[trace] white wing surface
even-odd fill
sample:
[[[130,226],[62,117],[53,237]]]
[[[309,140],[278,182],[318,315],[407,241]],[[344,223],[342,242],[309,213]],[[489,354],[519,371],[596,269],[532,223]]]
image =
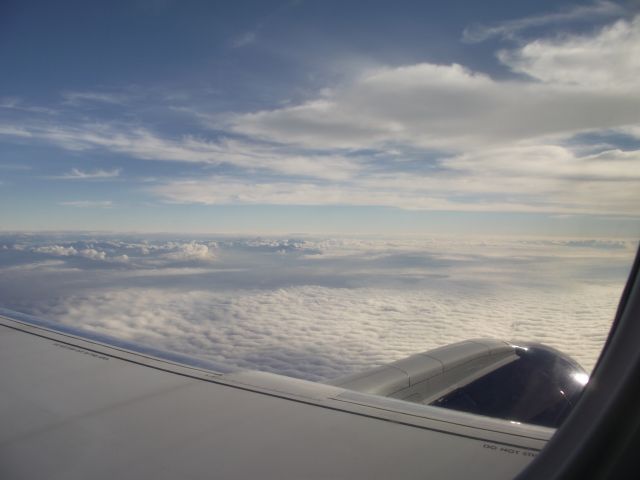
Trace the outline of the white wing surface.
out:
[[[103,338],[4,312],[0,319],[0,477],[4,479],[188,479],[221,478],[325,479],[458,478],[491,479],[512,478],[537,454],[555,430],[452,411],[262,372],[226,370],[196,359],[167,355]]]

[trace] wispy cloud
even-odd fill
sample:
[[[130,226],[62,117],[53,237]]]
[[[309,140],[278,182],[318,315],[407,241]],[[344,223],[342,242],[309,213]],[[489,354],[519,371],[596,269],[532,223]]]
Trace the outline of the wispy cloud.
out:
[[[110,179],[118,177],[121,173],[121,169],[105,170],[100,169],[93,171],[83,171],[77,168],[72,168],[71,171],[63,175],[51,177],[57,179],[80,180],[99,180]]]
[[[8,125],[4,125],[0,124],[0,135],[4,136],[17,137],[32,137],[31,133],[28,129],[21,126]]]
[[[232,40],[231,45],[235,48],[240,48],[251,44],[255,42],[257,37],[257,33],[250,31],[246,32]]]
[[[527,29],[570,22],[588,21],[600,18],[604,19],[623,16],[627,10],[619,4],[606,0],[598,0],[591,4],[585,5],[576,5],[557,12],[542,14],[502,22],[489,26],[477,25],[464,29],[462,40],[469,43],[478,43],[494,37],[513,38],[519,33]]]
[[[79,105],[83,103],[102,103],[124,105],[131,99],[130,95],[124,93],[104,92],[76,91],[74,92],[66,92],[62,94],[65,103],[73,105]]]
[[[244,204],[249,205],[345,205],[394,207],[409,210],[532,212],[588,214],[617,214],[637,215],[635,198],[640,187],[640,174],[633,173],[640,162],[640,152],[608,151],[593,155],[578,156],[566,147],[552,145],[530,146],[524,145],[491,149],[440,158],[440,171],[424,173],[406,171],[384,172],[361,174],[346,181],[332,182],[257,180],[239,177],[215,176],[161,182],[149,188],[154,194],[173,202],[212,205]]]
[[[56,110],[46,107],[27,104],[19,97],[2,97],[0,100],[0,109],[5,109],[24,112],[40,114],[54,114],[58,113]]]
[[[148,160],[182,162],[215,165],[227,164],[251,171],[261,170],[293,175],[332,179],[346,178],[361,168],[356,159],[332,152],[299,153],[276,145],[264,143],[231,139],[223,139],[214,141],[192,136],[185,136],[175,139],[164,138],[142,127],[129,128],[119,127],[104,124],[78,125],[44,124],[40,123],[20,126],[0,126],[0,133],[13,136],[28,136],[41,141],[48,141],[68,150],[77,151],[100,149],[126,154],[139,159]]]
[[[232,39],[231,44],[232,48],[241,48],[255,43],[261,31],[267,29],[272,22],[286,12],[297,7],[301,2],[294,0],[292,1],[284,2],[258,20],[255,27],[238,35]]]
[[[60,205],[81,208],[111,208],[113,205],[113,201],[109,200],[103,201],[78,200],[76,201],[69,201],[59,202]]]

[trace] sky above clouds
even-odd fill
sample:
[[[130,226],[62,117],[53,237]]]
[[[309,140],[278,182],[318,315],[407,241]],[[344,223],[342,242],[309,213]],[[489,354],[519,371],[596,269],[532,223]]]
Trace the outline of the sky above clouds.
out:
[[[168,0],[141,0],[130,2],[3,2],[0,8],[0,64],[4,73],[0,78],[0,229],[5,230],[92,230],[158,232],[465,233],[548,234],[637,237],[640,227],[637,206],[640,194],[640,8],[636,2],[599,1],[574,3],[544,2],[365,2],[179,2]]]

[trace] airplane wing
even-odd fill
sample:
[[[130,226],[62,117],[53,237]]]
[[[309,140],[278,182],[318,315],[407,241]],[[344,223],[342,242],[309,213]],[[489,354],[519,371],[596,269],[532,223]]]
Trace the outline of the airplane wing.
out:
[[[396,365],[375,369],[370,374],[336,380],[332,386],[262,372],[233,370],[195,358],[161,352],[2,310],[0,316],[0,473],[2,479],[177,479],[230,478],[317,479],[462,478],[489,479],[512,478],[536,456],[556,430],[427,405],[424,388],[415,386],[427,379],[440,386],[440,400],[456,390],[456,385],[469,384],[494,360],[497,368],[514,362],[513,352],[498,344],[473,343],[472,349],[458,347],[458,353],[444,351]],[[446,381],[443,358],[449,355],[461,366],[480,351],[485,361],[460,369]],[[402,401],[413,395],[419,395],[422,403]]]

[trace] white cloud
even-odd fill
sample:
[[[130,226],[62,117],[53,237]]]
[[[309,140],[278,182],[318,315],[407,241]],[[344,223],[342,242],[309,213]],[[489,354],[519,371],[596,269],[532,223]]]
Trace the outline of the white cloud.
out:
[[[83,171],[76,168],[72,168],[71,171],[63,175],[55,177],[54,178],[60,179],[79,180],[83,180],[104,179],[115,178],[119,176],[121,172],[121,169],[105,170],[100,169],[93,171]]]
[[[20,136],[29,136],[37,140],[49,141],[67,150],[80,151],[95,149],[103,149],[129,155],[135,158],[147,160],[183,162],[215,165],[229,164],[251,172],[258,170],[276,172],[281,174],[306,176],[330,179],[341,179],[349,177],[360,169],[357,160],[335,153],[298,154],[277,146],[229,139],[211,141],[191,136],[185,136],[179,139],[169,139],[163,138],[143,128],[117,128],[112,126],[99,124],[78,126],[64,125],[33,124],[18,127],[0,125],[0,134]]]
[[[370,173],[346,182],[320,183],[316,182],[258,181],[220,176],[166,182],[150,187],[153,193],[174,202],[214,205],[239,204],[304,205],[342,205],[385,206],[413,210],[494,211],[637,215],[637,193],[640,189],[640,151],[609,150],[594,154],[579,156],[566,147],[555,145],[525,145],[482,150],[440,159],[440,171],[424,173],[410,172]]]
[[[211,261],[215,259],[214,249],[211,245],[207,245],[193,241],[193,242],[177,244],[170,252],[163,254],[163,257],[170,260],[181,261]]]
[[[333,185],[291,182],[254,182],[222,177],[213,177],[200,180],[179,181],[167,183],[153,188],[153,192],[171,201],[182,203],[198,203],[208,205],[242,204],[293,205],[347,205],[370,206],[389,206],[412,210],[519,211],[535,211],[544,209],[513,202],[474,202],[457,203],[450,200],[442,193],[425,192],[423,188],[413,190],[389,187],[398,187],[397,178],[393,175],[388,178],[380,178],[378,182],[371,181],[360,184]],[[410,182],[420,182],[415,176],[410,176]],[[557,211],[554,207],[548,211]]]
[[[77,257],[84,258],[95,261],[103,261],[117,263],[126,263],[130,260],[127,254],[108,256],[107,252],[90,247],[86,248],[54,244],[32,247],[31,251],[35,253],[64,257]]]
[[[59,256],[73,256],[78,254],[78,252],[75,248],[71,246],[67,247],[59,245],[44,245],[46,246],[37,247],[32,250],[37,253],[42,253]]]
[[[426,63],[393,68],[381,68],[365,73],[350,84],[326,91],[316,99],[299,105],[235,116],[231,121],[231,128],[240,133],[273,141],[313,148],[343,148],[348,149],[387,148],[391,145],[410,145],[459,152],[522,141],[539,142],[545,138],[566,138],[580,132],[636,126],[640,123],[640,98],[637,87],[640,76],[640,16],[630,21],[623,20],[588,35],[576,35],[529,42],[513,50],[500,52],[500,59],[513,70],[534,77],[536,81],[497,80],[459,65],[437,65]]]
[[[419,64],[406,67],[382,69],[364,76],[348,87],[335,91],[325,98],[296,106],[236,116],[231,128],[240,133],[273,141],[311,148],[377,149],[395,145],[408,145],[459,152],[522,141],[539,141],[545,137],[565,138],[581,132],[635,125],[639,122],[640,95],[611,89],[604,89],[597,85],[582,88],[554,83],[494,80],[483,74],[472,72],[458,65]]]
[[[79,250],[77,254],[82,257],[93,260],[102,261],[106,260],[107,257],[105,252],[101,251],[91,248],[85,249]]]
[[[27,129],[20,126],[4,125],[0,125],[0,135],[18,137],[30,137],[33,135]]]
[[[636,125],[632,126],[629,126],[618,129],[620,133],[628,135],[637,139],[640,139],[640,125]]]
[[[494,175],[518,176],[524,178],[534,178],[571,179],[576,177],[601,181],[621,179],[630,180],[640,180],[640,171],[636,168],[640,163],[640,150],[624,151],[617,149],[602,151],[596,154],[577,156],[568,148],[556,145],[519,145],[472,153],[466,153],[446,160],[446,165],[451,168],[469,171],[475,175],[480,175],[482,170]]]
[[[531,42],[516,50],[504,51],[499,54],[500,60],[514,71],[526,74],[542,82],[593,89],[597,88],[612,92],[617,91],[625,94],[632,98],[637,98],[640,81],[640,15],[630,20],[621,20],[603,29],[594,36],[576,35],[547,40],[538,40]]]
[[[34,113],[39,114],[47,114],[52,115],[58,113],[54,110],[49,108],[44,107],[25,104],[21,98],[17,97],[2,97],[0,100],[0,109],[6,109],[10,110]]]
[[[31,271],[48,272],[53,272],[58,275],[62,272],[77,271],[77,269],[70,269],[64,260],[46,260],[44,261],[37,261],[15,265],[0,267],[0,272],[4,275],[18,274]]]
[[[89,296],[72,295],[59,304],[48,307],[47,313],[66,323],[184,353],[203,356],[243,368],[263,370],[315,380],[323,380],[366,369],[438,346],[471,338],[486,337],[540,341],[556,347],[578,359],[587,370],[592,367],[606,336],[620,290],[616,287],[584,287],[572,292],[528,292],[522,289],[507,288],[500,292],[430,291],[371,289],[345,289],[305,286],[266,291],[246,291],[222,292],[134,289],[113,289]]]
[[[216,259],[217,243],[212,241],[207,242],[189,241],[175,241],[148,243],[97,240],[95,238],[89,241],[77,241],[65,243],[50,243],[32,246],[17,244],[12,246],[13,250],[28,251],[33,253],[51,255],[61,257],[70,257],[85,258],[90,260],[124,264],[133,262],[136,268],[145,269],[169,269],[175,274],[181,270],[175,268],[176,262],[200,263],[207,265]],[[193,269],[187,269],[189,273],[202,272]],[[2,245],[6,250],[10,247]]]
[[[591,4],[573,6],[562,11],[538,15],[502,22],[493,26],[476,25],[465,29],[463,33],[463,40],[470,43],[481,42],[493,37],[497,37],[513,38],[522,31],[532,28],[562,23],[573,22],[621,16],[626,13],[624,8],[618,4],[605,0],[598,0]]]
[[[487,336],[547,343],[575,357],[588,369],[592,367],[606,336],[637,242],[612,239],[519,239],[417,238],[257,238],[178,241],[153,240],[149,241],[92,238],[85,241],[44,243],[12,254],[23,263],[0,269],[0,303],[68,324],[241,367],[271,371],[316,380],[326,379],[368,368],[440,345],[471,338]],[[126,255],[128,265],[105,269],[104,262],[114,261]],[[198,268],[176,268],[175,261],[198,260]],[[55,262],[37,262],[41,252],[57,256]],[[94,261],[70,261],[73,256]],[[209,261],[214,249],[217,262]],[[30,242],[44,242],[34,236]],[[293,255],[282,255],[283,248]]]

